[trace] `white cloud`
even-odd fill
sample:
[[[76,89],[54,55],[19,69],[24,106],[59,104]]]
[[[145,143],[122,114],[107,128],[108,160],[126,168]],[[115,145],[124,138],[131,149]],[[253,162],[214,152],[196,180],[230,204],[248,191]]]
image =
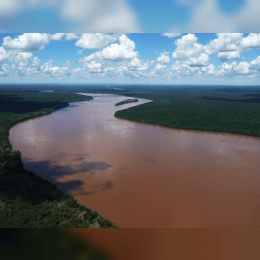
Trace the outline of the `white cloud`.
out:
[[[161,36],[166,36],[164,37],[172,38],[177,37],[183,35],[180,33],[162,33]]]
[[[68,40],[72,40],[80,38],[79,37],[79,36],[73,33],[67,33],[65,39]]]
[[[18,74],[19,75],[25,75],[28,65],[28,64],[31,60],[33,55],[32,54],[32,53],[25,52],[21,52],[19,53],[15,53],[14,55],[15,63],[11,66]]]
[[[171,62],[169,56],[166,55],[170,53],[168,52],[164,52],[162,53],[161,53],[157,59],[157,62],[160,63],[165,64],[169,64]]]
[[[222,75],[226,75],[229,76],[233,74],[233,69],[237,64],[237,62],[232,62],[234,63],[228,64],[226,63],[222,64],[220,71],[220,72]]]
[[[206,46],[206,52],[209,54],[211,54],[215,52],[234,51],[242,50],[241,49],[239,46],[239,44],[243,37],[243,33],[217,33],[218,38],[213,40],[207,45]]]
[[[211,76],[216,76],[220,75],[220,73],[217,69],[216,71],[214,64],[210,64],[207,66],[205,66],[201,68],[201,72],[205,73]]]
[[[185,35],[181,38],[175,41],[175,43],[177,46],[175,50],[172,54],[172,58],[174,59],[178,59],[182,60],[184,64],[189,65],[193,67],[200,66],[205,66],[206,64],[210,59],[209,55],[205,53],[205,47],[201,44],[197,43],[197,36],[196,38],[195,34],[192,34],[188,33],[190,34]]]
[[[246,62],[240,62],[238,66],[234,67],[234,72],[238,74],[249,74],[250,72],[249,67],[250,65]]]
[[[56,33],[51,35],[51,40],[58,40],[59,41],[64,37],[65,33]]]
[[[99,72],[103,72],[102,71],[103,64],[93,60],[88,63],[85,63],[83,66],[84,71],[85,70],[89,70],[91,72],[95,72],[95,73]]]
[[[38,57],[34,57],[33,60],[33,64],[32,62],[31,66],[28,67],[25,72],[26,75],[39,75],[41,72],[41,63],[39,58]]]
[[[62,66],[67,67],[69,67],[73,65],[75,63],[73,62],[72,62],[68,60],[66,61],[63,63],[62,62]]]
[[[226,61],[232,59],[239,59],[242,51],[260,47],[260,34],[250,33],[247,37],[243,37],[243,33],[219,33],[217,34],[218,38],[213,40],[206,45],[204,47],[207,54],[211,55],[216,52],[218,53],[217,56],[221,61]]]
[[[8,58],[8,55],[6,51],[3,47],[0,47],[0,63],[4,61]]]
[[[154,60],[150,61],[146,60],[148,61],[144,62],[137,58],[133,58],[132,60],[125,60],[121,61],[118,65],[120,67],[124,67],[128,69],[130,71],[137,71],[142,72],[150,70],[150,69],[155,61]]]
[[[9,74],[10,72],[9,65],[6,63],[0,63],[0,76],[5,76]]]
[[[256,34],[258,33],[251,33],[246,37],[244,37],[241,41],[241,47],[245,48],[246,49],[256,48],[260,48],[260,33]]]
[[[112,35],[97,33],[84,33],[86,34],[82,34],[80,38],[76,43],[75,45],[84,49],[95,49],[99,50],[103,48],[112,42],[115,42],[118,38],[120,36],[116,35]]]
[[[61,68],[57,66],[52,66],[52,60],[51,60],[48,62],[41,66],[41,71],[45,74],[50,75],[52,77],[59,77],[70,76],[71,74],[69,68],[70,67],[63,67]]]
[[[18,38],[13,39],[9,36],[3,38],[3,46],[11,50],[24,51],[38,51],[44,49],[45,45],[46,45],[50,42],[51,38],[49,34],[43,33],[24,33],[24,34],[17,37]]]
[[[227,51],[225,52],[219,52],[217,55],[218,58],[222,61],[227,61],[231,59],[239,59],[240,57],[240,55],[241,51]]]
[[[259,70],[260,72],[260,57],[259,55],[256,59],[250,62],[250,68],[254,70]]]
[[[135,43],[128,38],[125,34],[124,34],[119,37],[119,40],[120,44],[116,43],[109,46],[105,48],[101,51],[99,52],[93,53],[89,56],[79,60],[79,64],[80,63],[88,62],[92,60],[96,60],[103,61],[101,60],[116,61],[114,62],[119,61],[126,59],[132,59],[138,56],[138,52],[134,51],[135,47]]]

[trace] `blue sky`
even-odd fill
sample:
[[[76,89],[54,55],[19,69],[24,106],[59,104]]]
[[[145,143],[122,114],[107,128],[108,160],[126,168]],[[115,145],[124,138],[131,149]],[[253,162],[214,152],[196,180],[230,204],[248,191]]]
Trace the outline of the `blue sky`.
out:
[[[79,83],[146,84],[176,84],[259,85],[260,71],[260,33],[147,33],[112,33],[108,34],[98,33],[85,33],[81,34],[69,33],[18,33],[14,34],[2,33],[0,37],[0,84],[11,83]]]
[[[186,33],[192,32],[211,33],[235,33],[240,32],[247,33],[259,32],[260,28],[260,18],[259,20],[260,7],[259,0],[104,0],[2,0],[0,3],[0,32],[14,33],[34,32],[45,33],[66,32],[83,33],[87,32],[114,33]]]

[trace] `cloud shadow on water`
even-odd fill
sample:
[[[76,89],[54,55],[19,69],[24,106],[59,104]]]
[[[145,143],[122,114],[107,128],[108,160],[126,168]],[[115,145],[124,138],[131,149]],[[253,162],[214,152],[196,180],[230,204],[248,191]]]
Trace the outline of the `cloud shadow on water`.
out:
[[[81,172],[86,172],[84,173],[90,172],[91,175],[94,175],[93,170],[103,171],[112,166],[104,162],[95,161],[93,162],[88,162],[84,161],[81,165],[74,165],[73,167],[69,165],[62,166],[53,164],[53,161],[49,160],[44,161],[35,162],[25,161],[23,163],[25,169],[35,172],[37,176],[41,176],[42,178],[51,182],[57,185],[57,187],[63,191],[68,194],[73,190],[80,190],[84,182],[80,180],[73,180],[65,182],[58,182],[57,179],[69,175],[73,175],[77,174]],[[111,184],[105,184],[104,187],[109,188],[113,186],[111,182],[107,182]],[[95,192],[84,192],[83,194],[89,195]],[[78,160],[79,162],[79,157]]]

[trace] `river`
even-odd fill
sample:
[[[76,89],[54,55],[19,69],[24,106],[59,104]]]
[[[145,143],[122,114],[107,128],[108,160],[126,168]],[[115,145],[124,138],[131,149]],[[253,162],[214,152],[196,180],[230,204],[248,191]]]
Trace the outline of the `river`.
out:
[[[117,102],[130,98],[116,95],[85,93],[95,98],[91,101],[71,103],[68,107],[56,111],[51,114],[19,123],[11,128],[9,139],[14,150],[20,150],[25,168],[33,171],[44,178],[54,183],[65,192],[72,195],[81,204],[101,214],[120,228],[222,228],[259,227],[260,215],[260,177],[259,173],[260,165],[260,138],[224,133],[217,133],[188,130],[181,130],[135,122],[114,117],[114,113],[119,110],[147,103],[153,101],[139,98],[139,102],[115,106]]]

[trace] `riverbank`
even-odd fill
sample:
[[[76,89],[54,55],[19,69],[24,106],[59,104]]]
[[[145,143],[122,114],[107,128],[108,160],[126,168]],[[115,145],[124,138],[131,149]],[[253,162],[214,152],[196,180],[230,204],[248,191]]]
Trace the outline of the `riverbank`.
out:
[[[232,87],[226,88],[194,88],[196,87],[184,88],[163,87],[159,88],[145,88],[153,93],[140,93],[144,88],[139,88],[139,93],[135,88],[130,94],[128,88],[127,93],[121,92],[121,95],[140,98],[149,99],[154,101],[144,105],[137,106],[122,110],[116,112],[114,116],[118,118],[130,120],[136,122],[145,123],[155,125],[163,126],[176,129],[205,131],[210,132],[228,133],[256,137],[260,137],[260,89],[247,87],[240,90]]]
[[[20,93],[12,91],[0,91],[0,98],[1,102],[0,127],[1,138],[0,141],[0,227],[4,228],[100,228],[117,227],[112,223],[105,219],[98,213],[80,204],[71,196],[58,189],[56,185],[35,174],[34,172],[24,169],[21,160],[21,152],[13,150],[8,138],[10,128],[20,122],[41,116],[44,116],[62,108],[68,107],[70,102],[75,102],[91,100],[94,98],[87,96],[81,96],[76,94],[64,93],[40,93],[24,92]],[[20,102],[21,98],[24,101]]]
[[[205,131],[195,137],[194,131],[207,126],[216,131],[216,125],[223,132],[224,126],[229,132],[233,130],[227,126],[239,126],[234,130],[250,133],[254,133],[254,128],[258,125],[259,106],[257,102],[257,93],[237,94],[215,93],[208,89],[176,90],[172,89],[164,90],[160,89],[147,94],[152,102],[125,109],[128,113],[130,124],[123,120],[112,119],[120,112],[106,102],[97,105],[98,100],[92,104],[98,108],[91,109],[91,105],[75,108],[72,113],[68,112],[49,120],[49,127],[59,121],[65,120],[67,133],[62,134],[58,123],[56,127],[56,133],[42,139],[51,140],[53,136],[59,140],[52,149],[50,143],[41,143],[54,151],[61,145],[58,155],[64,151],[63,142],[73,136],[79,136],[77,130],[73,134],[73,129],[79,129],[93,138],[92,130],[100,142],[91,144],[91,140],[74,140],[65,146],[70,148],[71,160],[66,160],[66,164],[71,166],[83,164],[86,174],[70,176],[66,172],[59,180],[83,183],[78,185],[82,189],[80,193],[76,192],[72,195],[84,205],[88,205],[92,208],[98,207],[98,211],[102,212],[121,227],[243,227],[255,227],[256,219],[259,214],[250,215],[249,208],[257,210],[256,205],[260,199],[252,200],[252,196],[257,196],[257,182],[252,180],[256,177],[252,168],[256,165],[256,159],[259,155],[256,141],[231,135],[219,137]],[[24,127],[25,133],[34,128],[34,139],[38,140],[44,135],[43,129],[46,121],[41,128],[39,124]],[[107,119],[104,111],[108,111],[113,110],[109,118],[109,122],[103,134],[98,135]],[[149,119],[152,124],[177,129],[176,131],[159,127],[144,128],[146,124],[139,124],[135,122],[142,122],[149,124]],[[235,216],[241,215],[241,219],[235,218],[236,222],[232,224],[232,218],[226,219],[227,210]],[[128,96],[140,96],[144,94],[136,91]],[[87,156],[82,159],[83,163],[76,163],[82,154]],[[27,139],[26,134],[19,136],[20,140],[25,138],[23,148]],[[73,114],[81,115],[80,120],[74,119]],[[181,131],[185,125],[192,131]],[[45,162],[45,158],[42,164],[37,165],[40,171]],[[245,98],[246,95],[255,95],[256,98]],[[165,125],[170,122],[175,123],[175,127]],[[165,207],[160,208],[160,205],[173,205],[169,208]],[[161,201],[152,194],[160,194]],[[158,181],[158,172],[164,173]],[[79,92],[95,92],[92,90],[76,91]],[[135,146],[130,145],[134,136]],[[137,216],[131,216],[132,212],[138,212]],[[246,173],[252,177],[244,179]],[[183,195],[183,189],[188,187],[187,191]],[[127,156],[123,153],[127,146]],[[247,217],[240,212],[247,212]],[[129,187],[135,191],[133,195]],[[152,152],[159,149],[160,153]],[[114,129],[119,129],[116,135]],[[125,128],[129,131],[119,131]],[[88,154],[91,148],[91,158]],[[100,175],[99,170],[105,171]],[[178,205],[185,205],[179,209]],[[218,214],[218,221],[214,218]],[[252,217],[256,218],[248,223]],[[103,146],[106,142],[105,152]],[[77,147],[81,147],[77,153]],[[202,158],[207,159],[199,162]],[[157,104],[152,107],[153,102]]]

